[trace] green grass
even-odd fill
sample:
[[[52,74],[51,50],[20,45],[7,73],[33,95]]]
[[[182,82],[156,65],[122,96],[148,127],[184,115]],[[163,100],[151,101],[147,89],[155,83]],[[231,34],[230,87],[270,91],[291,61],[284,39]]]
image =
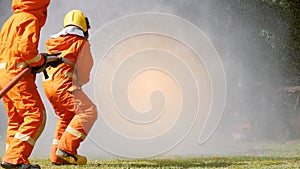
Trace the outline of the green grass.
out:
[[[258,169],[267,168],[271,169],[294,168],[300,168],[300,140],[286,143],[268,142],[243,144],[243,148],[247,149],[246,153],[233,155],[229,156],[210,156],[188,157],[182,157],[158,158],[160,157],[149,159],[134,159],[130,160],[126,159],[106,160],[89,160],[87,165],[79,166],[70,165],[64,166],[55,166],[51,164],[48,159],[31,159],[31,162],[40,164],[42,168],[55,169],[72,169],[70,168],[79,169],[87,168],[114,169],[126,169],[141,168],[150,169],[154,168],[165,169],[181,169],[191,168],[189,169],[198,168],[227,168],[231,169],[238,168],[245,168]]]
[[[89,161],[87,165],[81,166],[75,166],[71,165],[65,166],[54,166],[50,164],[48,160],[43,160],[35,159],[31,161],[40,164],[42,168],[56,169],[61,168],[67,169],[70,168],[78,169],[89,168],[101,168],[105,169],[109,168],[114,169],[122,168],[126,169],[141,168],[146,168],[150,169],[154,168],[165,169],[171,169],[184,168],[182,169],[191,168],[235,168],[255,168],[259,169],[264,168],[268,168],[272,169],[276,168],[280,169],[285,168],[300,168],[300,163],[299,158],[277,157],[259,157],[242,156],[238,157],[219,157],[185,158],[181,158],[159,159],[152,159],[130,160],[97,160]]]

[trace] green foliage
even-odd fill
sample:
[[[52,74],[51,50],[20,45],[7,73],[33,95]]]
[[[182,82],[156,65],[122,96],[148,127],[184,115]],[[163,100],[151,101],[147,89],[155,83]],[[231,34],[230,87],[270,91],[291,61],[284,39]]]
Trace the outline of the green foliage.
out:
[[[287,113],[292,107],[285,109],[281,105],[285,102],[290,102],[285,105],[293,105],[296,101],[295,97],[286,99],[285,95],[279,92],[283,87],[290,86],[300,86],[300,5],[300,0],[230,0],[226,2],[228,10],[226,14],[230,16],[231,22],[229,29],[224,30],[223,34],[228,35],[233,34],[236,41],[233,46],[227,59],[234,59],[233,64],[226,66],[230,68],[242,67],[231,72],[243,72],[237,73],[226,72],[229,77],[232,76],[228,81],[229,87],[228,100],[234,100],[227,106],[236,107],[235,111],[241,113],[246,113],[253,118],[250,123],[260,123],[266,127],[262,129],[276,129],[276,123],[268,123],[265,126],[266,121],[275,121],[279,119],[289,121],[291,113]],[[262,133],[275,133],[275,136],[284,133],[268,132]],[[225,48],[231,44],[225,43]],[[242,85],[235,85],[240,83]],[[293,113],[299,113],[295,111]]]
[[[263,4],[271,7],[275,9],[279,13],[279,17],[284,21],[282,25],[278,25],[278,27],[271,27],[268,29],[273,29],[272,32],[274,32],[274,36],[277,37],[275,42],[277,48],[270,51],[270,52],[277,61],[270,62],[278,67],[282,63],[284,66],[284,68],[279,76],[282,78],[283,85],[299,85],[300,83],[299,73],[300,67],[300,25],[300,9],[299,11],[300,4],[298,0],[262,0]],[[275,20],[279,19],[276,16],[274,19]],[[282,31],[282,26],[284,26]]]
[[[297,1],[283,0],[263,0],[259,1],[240,1],[237,8],[236,13],[239,14],[240,20],[244,21],[243,25],[251,31],[250,35],[253,36],[248,40],[251,40],[259,46],[252,46],[252,50],[258,50],[256,58],[252,60],[252,63],[257,64],[258,71],[266,73],[264,77],[262,77],[263,81],[269,85],[278,88],[283,86],[296,85],[300,83],[299,72],[300,67],[299,56],[299,30],[300,20],[299,4]],[[255,75],[259,77],[259,74]]]

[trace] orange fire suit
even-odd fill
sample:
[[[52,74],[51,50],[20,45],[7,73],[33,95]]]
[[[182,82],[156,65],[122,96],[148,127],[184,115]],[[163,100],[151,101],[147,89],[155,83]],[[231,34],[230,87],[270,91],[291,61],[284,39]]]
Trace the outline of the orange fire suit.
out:
[[[38,45],[40,34],[40,29],[45,23],[47,16],[47,10],[50,0],[12,0],[12,7],[14,14],[6,21],[2,27],[0,35],[0,89],[6,86],[9,81],[10,81],[27,66],[41,66],[45,60],[38,52]],[[8,92],[2,97],[8,117],[8,123],[6,143],[6,151],[1,161],[13,164],[29,164],[29,157],[37,140],[44,128],[46,115],[45,114],[45,109],[35,84],[35,74],[30,73],[21,80]]]
[[[58,118],[56,126],[56,130],[52,146],[50,157],[51,163],[62,162],[56,157],[55,153],[58,147],[59,148],[71,154],[76,155],[80,144],[86,137],[97,118],[97,112],[96,107],[93,103],[83,91],[80,87],[89,81],[90,74],[93,64],[93,60],[91,55],[89,42],[84,38],[80,36],[71,34],[67,34],[52,38],[50,38],[46,43],[48,53],[52,53],[61,52],[61,57],[68,61],[68,64],[64,63],[55,68],[51,67],[46,68],[50,78],[43,80],[43,85],[45,93],[51,104]]]

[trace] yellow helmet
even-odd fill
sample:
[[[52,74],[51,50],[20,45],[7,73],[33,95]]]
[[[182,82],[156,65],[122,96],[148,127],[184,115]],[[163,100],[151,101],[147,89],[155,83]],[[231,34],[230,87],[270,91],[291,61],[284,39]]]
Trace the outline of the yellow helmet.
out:
[[[64,27],[71,25],[73,25],[77,26],[83,30],[85,32],[90,28],[87,17],[85,17],[82,11],[78,10],[72,10],[66,14],[64,20]]]

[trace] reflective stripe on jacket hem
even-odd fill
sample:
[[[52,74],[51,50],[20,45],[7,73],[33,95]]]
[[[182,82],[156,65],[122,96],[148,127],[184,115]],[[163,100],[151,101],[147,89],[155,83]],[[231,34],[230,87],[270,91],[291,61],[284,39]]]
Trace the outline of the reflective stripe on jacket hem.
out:
[[[57,139],[53,139],[52,143],[53,145],[57,145],[59,142],[59,140]]]
[[[73,73],[69,72],[67,72],[64,74],[66,78],[67,77],[74,79],[72,80],[77,80],[77,75]]]

